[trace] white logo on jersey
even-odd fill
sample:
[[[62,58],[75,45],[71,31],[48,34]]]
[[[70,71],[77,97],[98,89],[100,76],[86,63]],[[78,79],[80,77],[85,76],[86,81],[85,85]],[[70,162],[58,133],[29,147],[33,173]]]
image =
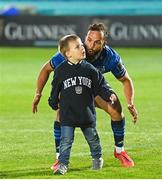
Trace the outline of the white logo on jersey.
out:
[[[75,89],[76,94],[82,94],[82,87],[80,86],[76,86]]]
[[[64,85],[64,89],[65,89],[72,86],[76,85],[76,77],[72,77],[74,78],[65,79],[67,80],[63,81]]]
[[[69,78],[63,81],[64,89],[66,89],[72,86],[74,86],[79,85],[80,87],[83,86],[88,86],[86,87],[91,88],[91,83],[92,83],[91,79],[90,79],[86,77],[79,76],[77,77]]]
[[[79,81],[79,85],[83,85],[88,87],[91,88],[91,82],[93,82],[89,79],[85,77],[80,76],[78,77]]]

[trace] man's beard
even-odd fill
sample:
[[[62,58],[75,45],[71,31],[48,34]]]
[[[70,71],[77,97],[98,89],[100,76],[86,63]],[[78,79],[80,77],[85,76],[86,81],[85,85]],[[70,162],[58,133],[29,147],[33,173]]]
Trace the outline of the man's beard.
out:
[[[85,47],[86,51],[86,60],[90,62],[92,62],[98,58],[102,50],[99,50],[95,52],[92,54],[91,55]]]

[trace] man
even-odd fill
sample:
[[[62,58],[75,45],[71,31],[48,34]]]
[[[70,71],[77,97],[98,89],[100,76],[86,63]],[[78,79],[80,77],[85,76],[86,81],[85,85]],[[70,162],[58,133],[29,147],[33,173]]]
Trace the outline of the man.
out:
[[[127,71],[123,65],[120,56],[111,48],[106,44],[107,33],[104,24],[101,23],[97,24],[93,24],[89,26],[88,32],[86,36],[84,45],[85,45],[87,59],[88,59],[90,63],[94,65],[100,72],[105,73],[110,72],[122,83],[126,100],[128,104],[128,108],[133,118],[133,122],[136,123],[137,119],[137,113],[136,109],[134,105],[134,89],[132,81]],[[106,101],[99,97],[96,102],[96,105],[100,107],[104,110],[110,115],[111,119],[111,125],[114,136],[115,145],[114,156],[120,160],[122,166],[126,167],[130,167],[134,166],[134,162],[128,155],[124,149],[124,134],[125,118],[122,112],[122,108],[118,99],[117,103],[112,104]],[[42,91],[48,79],[49,75],[61,62],[65,60],[61,53],[57,53],[57,54],[53,56],[51,60],[44,65],[40,72],[38,77],[36,90],[34,99],[32,105],[32,109],[33,113],[37,112],[37,107],[40,100]],[[56,147],[56,152],[59,152],[60,137],[61,133],[59,119],[59,115],[57,115],[57,119],[54,123],[54,131]]]

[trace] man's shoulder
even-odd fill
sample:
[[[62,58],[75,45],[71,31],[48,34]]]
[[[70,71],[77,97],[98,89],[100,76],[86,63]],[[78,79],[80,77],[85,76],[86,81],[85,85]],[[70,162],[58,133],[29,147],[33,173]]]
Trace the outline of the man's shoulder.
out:
[[[111,47],[107,45],[105,45],[103,49],[103,51],[104,51],[106,55],[112,56],[116,55],[114,56],[119,56],[117,52],[115,51],[117,50],[115,50]]]
[[[58,59],[65,59],[63,55],[59,52],[56,52],[52,57],[51,59],[57,60]]]
[[[50,63],[51,65],[54,69],[61,63],[65,60],[65,57],[59,52],[58,52],[52,56]]]
[[[114,64],[115,62],[115,64],[119,62],[120,61],[120,57],[116,51],[114,49],[107,45],[105,45],[103,49],[103,51],[100,57],[102,59],[106,61],[104,62],[109,62],[109,64]]]

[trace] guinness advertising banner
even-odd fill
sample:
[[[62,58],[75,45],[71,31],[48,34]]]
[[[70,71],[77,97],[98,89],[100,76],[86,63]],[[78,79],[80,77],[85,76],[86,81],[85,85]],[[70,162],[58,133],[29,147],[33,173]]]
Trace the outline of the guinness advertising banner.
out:
[[[57,46],[58,41],[62,36],[73,33],[77,34],[81,37],[83,41],[88,29],[89,24],[95,23],[102,22],[106,25],[108,29],[109,35],[108,41],[111,46],[126,47],[162,47],[162,16],[97,16],[99,17],[91,16],[55,16],[26,16],[4,17],[0,16],[0,46]]]

